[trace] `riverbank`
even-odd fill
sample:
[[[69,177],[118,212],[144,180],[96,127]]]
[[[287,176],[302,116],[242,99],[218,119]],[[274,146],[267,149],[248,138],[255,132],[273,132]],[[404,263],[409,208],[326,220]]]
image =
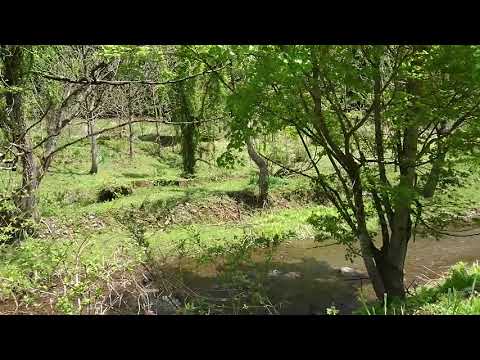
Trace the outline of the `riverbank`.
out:
[[[366,315],[480,315],[480,266],[478,261],[472,264],[468,264],[464,262],[460,262],[451,267],[447,273],[436,279],[432,279],[427,283],[421,286],[411,289],[409,295],[405,301],[393,301],[387,305],[382,304],[370,305],[365,304],[355,313]]]
[[[271,204],[261,209],[250,202],[256,189],[256,170],[248,161],[232,169],[222,169],[199,162],[196,179],[187,181],[180,176],[181,163],[179,155],[170,149],[164,149],[161,156],[151,151],[150,144],[138,143],[133,163],[126,156],[125,142],[119,139],[102,141],[100,171],[96,176],[88,175],[88,144],[79,144],[62,153],[40,188],[41,221],[36,235],[15,246],[4,245],[0,249],[0,313],[17,314],[57,313],[64,314],[154,313],[155,304],[165,296],[174,296],[181,306],[168,308],[170,312],[209,314],[220,313],[324,314],[334,306],[341,314],[350,314],[363,305],[359,299],[373,300],[373,294],[364,276],[350,278],[338,270],[346,265],[361,274],[365,273],[361,258],[349,262],[344,247],[315,241],[315,230],[307,221],[311,215],[331,214],[335,210],[323,200],[315,197],[307,180],[298,176],[270,177]],[[435,238],[419,233],[411,240],[406,265],[406,285],[411,289],[437,276],[459,261],[472,262],[480,258],[480,236],[463,236],[469,232],[462,232],[461,236]],[[470,230],[475,227],[480,190],[479,174],[473,173],[461,187],[438,193],[425,216],[468,222]],[[98,201],[99,190],[128,185],[133,191],[107,201]],[[4,184],[16,180],[4,178]],[[375,231],[374,220],[368,226]]]

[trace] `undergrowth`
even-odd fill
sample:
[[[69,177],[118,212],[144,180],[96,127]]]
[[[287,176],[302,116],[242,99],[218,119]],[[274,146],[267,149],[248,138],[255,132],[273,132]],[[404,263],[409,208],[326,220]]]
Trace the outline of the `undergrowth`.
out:
[[[403,301],[397,299],[389,301],[384,301],[383,304],[367,305],[365,302],[363,308],[357,313],[372,315],[480,315],[480,265],[478,262],[470,265],[460,262],[451,267],[448,273],[444,277],[433,282],[419,287],[415,289],[413,294],[409,296]]]

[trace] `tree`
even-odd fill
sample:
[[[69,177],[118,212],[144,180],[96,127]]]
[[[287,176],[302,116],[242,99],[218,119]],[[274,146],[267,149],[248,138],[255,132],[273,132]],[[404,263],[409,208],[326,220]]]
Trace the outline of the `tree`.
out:
[[[95,125],[96,121],[101,115],[105,113],[105,109],[103,106],[104,96],[106,91],[109,91],[104,87],[97,87],[97,91],[91,92],[85,96],[83,111],[84,112],[83,116],[85,119],[87,127],[87,134],[90,139],[90,143],[91,165],[89,172],[91,174],[97,174],[98,170],[98,153],[97,136],[95,133]]]
[[[42,71],[46,67],[60,72],[64,71],[72,75],[81,74],[95,78],[102,78],[112,71],[109,64],[92,60],[87,63],[86,59],[95,50],[87,47],[42,47],[28,48],[28,52],[22,46],[4,46],[5,53],[3,64],[3,77],[10,90],[5,95],[6,107],[2,113],[2,129],[10,138],[10,144],[16,148],[22,164],[22,183],[20,199],[17,204],[27,216],[39,219],[37,204],[37,191],[40,183],[50,167],[55,154],[66,146],[58,144],[58,140],[62,133],[79,113],[81,103],[87,94],[95,90],[87,84],[74,85],[66,83],[58,84],[52,83],[41,75]],[[33,132],[40,136],[40,140],[33,144],[30,137]],[[44,137],[39,126],[45,121],[46,123]],[[27,96],[27,89],[33,91],[33,96]],[[37,154],[40,149],[43,153]]]
[[[96,91],[89,83],[76,84],[69,82],[53,80],[44,75],[46,69],[73,77],[81,75],[95,80],[108,78],[112,72],[112,63],[101,62],[94,56],[95,48],[82,46],[42,47],[2,46],[2,78],[7,86],[4,96],[6,105],[0,110],[1,121],[0,126],[9,141],[9,148],[15,148],[15,154],[21,161],[22,185],[16,200],[17,205],[27,217],[39,218],[37,203],[37,191],[41,181],[49,169],[55,154],[77,141],[64,144],[58,144],[59,139],[64,131],[79,114],[86,95]],[[31,139],[32,132],[37,140],[34,144]]]
[[[130,154],[133,155],[133,124],[144,121],[170,123],[164,119],[147,120],[134,118],[137,114],[144,115],[148,113],[150,107],[147,99],[151,99],[149,91],[151,86],[172,85],[187,82],[210,72],[205,71],[194,74],[188,73],[182,78],[164,78],[172,74],[165,65],[164,47],[86,46],[39,46],[33,47],[1,46],[1,76],[4,84],[1,89],[0,127],[8,141],[7,148],[21,163],[22,185],[15,202],[23,213],[38,220],[37,191],[41,181],[48,171],[56,154],[66,148],[83,140],[91,139],[92,165],[91,173],[96,171],[96,135],[129,125],[130,131]],[[105,91],[109,100],[116,100],[104,108],[106,113],[114,109],[128,109],[128,121],[109,128],[95,131],[94,121],[101,113],[97,107]],[[88,130],[86,135],[75,139],[65,138],[65,132],[79,116],[87,117]],[[192,119],[178,125],[194,125]],[[151,80],[150,76],[161,80]],[[11,169],[16,169],[14,162]],[[129,89],[134,89],[133,94]]]
[[[7,88],[4,94],[5,102],[4,107],[0,113],[0,126],[6,137],[10,143],[15,149],[15,157],[20,157],[22,168],[22,183],[21,188],[16,197],[15,201],[18,207],[28,216],[38,219],[36,193],[38,186],[37,173],[38,175],[38,166],[34,158],[32,142],[28,133],[28,128],[24,114],[23,104],[24,96],[24,88],[28,74],[29,68],[25,48],[21,46],[1,46],[3,63],[2,79]]]
[[[204,62],[198,59],[196,49],[187,46],[185,47],[176,47],[168,57],[168,66],[176,77],[183,78],[188,77],[188,74],[195,73],[213,73],[202,77],[197,77],[191,78],[185,81],[176,83],[171,89],[170,97],[172,106],[172,113],[176,123],[180,124],[182,147],[182,154],[184,174],[189,177],[194,175],[197,159],[197,150],[199,139],[199,133],[202,126],[207,127],[216,119],[223,119],[223,111],[221,91],[215,69],[216,68],[206,67]]]
[[[256,151],[251,138],[247,138],[247,147],[248,153],[250,157],[259,168],[259,179],[258,183],[259,187],[259,196],[258,201],[261,206],[265,206],[268,201],[268,167],[267,163],[264,158],[259,155]]]
[[[447,154],[452,148],[452,140],[478,116],[478,86],[473,76],[474,51],[469,47],[364,46],[233,46],[229,48],[243,67],[243,78],[231,100],[234,117],[232,132],[237,139],[244,139],[254,133],[273,132],[292,127],[296,130],[315,171],[314,176],[307,174],[327,195],[338,212],[340,218],[350,229],[349,242],[358,246],[378,298],[405,296],[403,277],[408,244],[412,234],[414,217],[420,216],[421,201],[423,184],[418,181],[418,170],[427,170],[431,163],[432,183],[439,174],[434,168],[442,165],[442,158],[439,153]],[[312,147],[321,147],[331,166],[331,175],[318,167],[312,156]],[[367,226],[367,219],[374,214],[381,232],[382,245],[378,247],[373,240],[374,233]]]
[[[153,78],[160,78],[170,75],[165,72],[165,65],[161,48],[149,46],[106,46],[102,47],[102,57],[111,60],[113,59],[119,62],[116,74],[120,81],[126,81],[125,86],[121,86],[117,88],[116,105],[117,110],[122,115],[128,119],[128,132],[129,154],[131,160],[134,154],[133,143],[135,138],[133,123],[135,116],[139,114],[143,116],[149,107],[148,105],[153,99],[150,91],[150,87],[138,82],[146,81]]]
[[[206,47],[186,47],[196,60],[204,64],[208,69],[213,70],[217,68],[223,69],[214,71],[218,85],[222,84],[229,94],[234,95],[238,95],[236,86],[237,82],[242,79],[241,75],[246,70],[242,68],[241,62],[236,62],[232,51],[224,47],[216,46],[210,46]],[[227,148],[227,152],[220,157],[218,162],[223,165],[232,165],[234,158],[231,150],[238,149],[246,145],[248,154],[250,158],[259,170],[259,178],[258,182],[259,190],[258,202],[262,207],[266,205],[268,201],[269,176],[268,165],[264,158],[259,155],[254,145],[253,136],[254,132],[251,128],[251,121],[245,129],[242,122],[240,125],[241,129],[236,128],[240,124],[233,121],[229,121],[227,126],[230,134],[230,142]],[[217,104],[223,104],[226,112],[232,115],[232,110],[227,102],[227,96],[217,86],[215,99]],[[222,66],[222,63],[227,63],[228,67]],[[212,65],[215,61],[221,64]]]

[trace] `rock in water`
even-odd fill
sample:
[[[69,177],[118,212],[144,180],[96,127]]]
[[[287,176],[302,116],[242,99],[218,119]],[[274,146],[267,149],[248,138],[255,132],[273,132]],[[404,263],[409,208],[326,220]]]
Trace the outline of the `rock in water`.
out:
[[[281,275],[281,272],[279,270],[275,269],[271,271],[268,274],[269,277],[277,277]]]
[[[361,280],[363,279],[368,280],[368,275],[364,273],[357,271],[352,268],[348,267],[343,267],[337,270],[342,274],[340,275],[342,275],[348,278],[350,278],[354,280],[357,279],[357,280]]]
[[[349,276],[360,276],[363,275],[352,268],[348,267],[341,267],[339,270],[342,275]]]
[[[174,315],[176,314],[176,310],[180,307],[180,303],[177,299],[172,296],[161,296],[163,297],[159,298],[155,301],[154,308],[156,314],[159,315]]]
[[[284,277],[290,279],[296,279],[301,277],[301,274],[298,272],[289,272],[285,274],[284,273]]]

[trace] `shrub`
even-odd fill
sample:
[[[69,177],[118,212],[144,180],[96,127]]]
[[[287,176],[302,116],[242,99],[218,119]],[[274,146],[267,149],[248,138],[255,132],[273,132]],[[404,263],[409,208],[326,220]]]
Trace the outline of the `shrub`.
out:
[[[241,238],[236,237],[234,241],[223,244],[206,244],[201,241],[198,233],[193,233],[189,238],[180,240],[176,247],[177,252],[182,256],[196,252],[195,260],[201,265],[214,265],[218,274],[217,279],[224,295],[221,301],[211,298],[207,301],[205,297],[194,298],[183,308],[184,313],[209,314],[218,314],[227,313],[231,314],[246,313],[269,313],[276,311],[269,299],[267,290],[268,276],[267,276],[273,254],[279,245],[292,236],[292,233],[270,236],[246,233]],[[263,267],[258,272],[251,269],[259,269],[258,264],[259,259],[254,260],[254,251],[263,248]]]
[[[397,300],[390,302],[387,307],[383,304],[377,303],[369,307],[365,303],[363,308],[358,313],[371,315],[380,314],[448,315],[459,314],[480,314],[480,298],[479,294],[480,286],[480,265],[476,263],[470,266],[462,262],[450,267],[448,274],[434,285],[426,285],[417,288],[412,296],[407,297],[404,301]]]
[[[133,193],[133,191],[131,187],[126,185],[109,185],[103,188],[98,192],[97,199],[98,202],[104,202],[111,201],[121,196],[125,196],[129,195]]]
[[[0,195],[0,244],[4,243],[8,244],[25,239],[29,235],[33,234],[35,230],[35,224],[30,218],[26,217],[24,213],[14,205],[13,201]]]

